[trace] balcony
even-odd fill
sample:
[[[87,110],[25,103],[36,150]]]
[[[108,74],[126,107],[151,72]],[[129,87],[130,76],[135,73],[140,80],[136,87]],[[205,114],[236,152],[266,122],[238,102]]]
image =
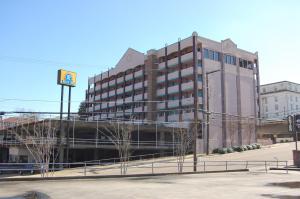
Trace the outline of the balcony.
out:
[[[95,77],[92,77],[88,79],[88,84],[90,85],[95,83],[94,78]]]
[[[102,109],[104,109],[108,107],[107,104],[108,103],[102,103]]]
[[[168,108],[172,108],[180,106],[179,105],[179,100],[175,100],[173,101],[169,101],[168,104]]]
[[[123,117],[123,112],[117,112],[116,115],[116,117]]]
[[[168,121],[171,122],[179,121],[179,114],[175,114],[173,115],[169,115],[168,117]]]
[[[115,85],[115,80],[111,80],[110,82],[109,80],[109,85],[111,86]]]
[[[93,112],[93,107],[89,107],[88,110],[88,112]]]
[[[138,94],[140,95],[135,95],[134,97],[134,101],[142,100],[143,94]]]
[[[168,88],[168,94],[176,93],[179,92],[179,86],[177,85],[169,87]]]
[[[137,113],[143,112],[142,111],[142,107],[136,107],[135,109],[134,107],[134,112]]]
[[[101,95],[97,95],[96,97],[95,95],[95,100],[98,101],[96,100],[100,100]]]
[[[123,93],[123,88],[119,88],[118,90],[117,88],[117,93],[118,95]]]
[[[189,121],[194,119],[194,113],[192,112],[188,112],[190,113],[183,112],[183,115],[182,116],[184,121]]]
[[[97,85],[95,88],[96,91],[99,91],[101,89],[101,85]]]
[[[95,106],[95,111],[99,111],[100,109],[100,104],[99,104]]]
[[[147,87],[148,83],[147,85],[147,81],[148,80],[144,81],[144,86]]]
[[[194,103],[194,98],[192,97],[188,98],[183,98],[182,100],[182,104],[183,106],[188,105],[193,105]]]
[[[165,88],[161,89],[158,89],[157,92],[157,96],[162,96],[166,94],[165,92]]]
[[[103,82],[102,87],[103,89],[108,87],[108,82],[104,83]]]
[[[119,77],[118,79],[117,77],[117,82],[118,84],[123,82],[124,80],[124,78],[123,77]]]
[[[133,90],[133,86],[131,85],[125,87],[125,92],[129,92]]]
[[[108,116],[108,118],[114,118],[115,117],[115,113],[109,113]]]
[[[191,52],[182,56],[181,57],[181,62],[184,63],[188,62],[192,60],[193,60],[193,52]]]
[[[108,97],[108,93],[106,92],[104,93],[102,93],[101,98],[104,99]]]
[[[193,67],[188,67],[190,68],[183,69],[181,72],[181,76],[183,77],[188,76],[193,74]]]
[[[136,72],[135,72],[134,76],[135,74],[135,77],[139,77],[143,75],[143,71],[141,70]]]
[[[115,106],[115,102],[111,101],[108,103],[108,107],[114,107]]]
[[[160,70],[166,69],[165,68],[165,62],[161,62],[163,63],[159,63],[158,68]]]
[[[159,102],[161,103],[157,103],[157,109],[165,109],[165,102]]]
[[[125,76],[125,80],[127,81],[133,79],[133,74],[129,74]]]
[[[139,82],[139,83],[134,84],[134,88],[137,89],[139,89],[143,87],[143,82]]]
[[[125,103],[126,103],[132,102],[132,96],[125,98]]]
[[[115,90],[111,90],[113,91],[109,91],[109,96],[112,97],[110,96],[115,96]]]
[[[184,83],[181,85],[182,91],[192,90],[193,88],[193,83],[195,83],[191,81],[191,82]]]
[[[179,76],[179,72],[177,71],[173,72],[168,74],[168,80],[170,80],[177,79]]]
[[[123,104],[123,99],[119,99],[116,101],[116,105],[119,106]]]
[[[168,67],[170,67],[170,68],[175,66],[178,65],[178,58],[177,57],[169,60],[168,61]]]
[[[158,76],[157,79],[157,83],[160,83],[165,81],[165,75],[161,75],[163,76]]]

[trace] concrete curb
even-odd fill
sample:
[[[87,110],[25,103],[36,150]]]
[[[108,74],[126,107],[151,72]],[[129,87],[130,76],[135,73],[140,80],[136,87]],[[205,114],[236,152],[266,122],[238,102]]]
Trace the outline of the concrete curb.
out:
[[[300,171],[300,168],[271,168],[273,167],[269,168],[269,170],[282,170],[287,171],[285,170],[292,171]]]
[[[122,178],[141,177],[147,177],[158,176],[177,175],[197,174],[216,173],[222,173],[241,172],[246,172],[250,170],[248,169],[238,169],[236,170],[227,170],[213,171],[208,171],[204,172],[204,171],[198,172],[194,172],[174,173],[168,173],[148,174],[141,174],[121,175],[111,175],[91,176],[75,176],[57,177],[53,177],[41,178],[37,177],[19,178],[0,178],[0,182],[4,182],[25,181],[49,181],[54,180],[52,181],[61,180],[65,180],[84,179],[98,179],[117,178]]]

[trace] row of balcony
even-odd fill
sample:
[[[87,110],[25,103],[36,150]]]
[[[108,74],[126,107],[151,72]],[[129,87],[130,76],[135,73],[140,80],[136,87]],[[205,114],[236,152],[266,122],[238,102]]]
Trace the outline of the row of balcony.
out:
[[[193,105],[194,103],[194,98],[192,97],[188,97],[190,98],[184,98],[181,100],[182,104],[182,106],[184,106]],[[168,101],[168,108],[172,108],[179,107],[179,100],[172,100]],[[159,110],[166,109],[165,102],[161,102],[157,104],[157,109]],[[204,103],[202,101],[202,97],[198,97],[198,103],[200,104]]]
[[[194,82],[190,81],[191,82],[183,83],[181,85],[181,90],[184,91],[193,90],[194,86]],[[168,87],[168,94],[178,93],[179,91],[179,85],[175,85],[175,86]],[[166,94],[165,89],[166,88],[161,88],[163,89],[158,89],[157,92],[157,96],[164,96]],[[198,89],[202,89],[202,83],[200,82],[198,82]]]
[[[181,63],[186,63],[192,60],[193,60],[193,52],[191,52],[187,54],[181,56]],[[178,57],[168,60],[168,67],[170,68],[175,66],[178,65]],[[158,69],[160,69],[160,70],[165,68],[165,62],[163,62],[159,64]],[[201,59],[201,54],[197,54],[197,59]]]
[[[134,86],[135,89],[139,89],[143,87],[143,82],[137,82],[139,83],[135,83]],[[132,90],[133,88],[133,84],[129,85],[125,87],[125,92],[128,92]],[[123,93],[123,88],[119,88],[118,90],[117,88],[117,94],[119,94]],[[107,82],[103,84],[102,85],[102,89],[104,89],[108,87],[108,83]],[[98,86],[96,86],[95,90],[98,91],[99,91],[101,87],[100,86],[99,84]],[[94,88],[92,88],[88,91],[91,93],[94,92]],[[144,81],[144,85],[146,88],[147,84],[147,81]],[[115,91],[113,90],[112,90],[113,92]]]
[[[193,67],[188,67],[190,68],[186,68],[182,70],[181,71],[181,77],[184,77],[189,76],[193,74]],[[168,79],[169,81],[175,79],[179,78],[179,73],[178,71],[174,71],[174,72],[168,74]],[[165,75],[162,75],[157,77],[157,83],[160,83],[165,81]],[[202,74],[202,69],[200,68],[198,68],[198,74]]]
[[[101,74],[99,74],[94,77],[90,77],[88,82],[89,84],[90,85],[95,83],[96,82],[102,81],[101,80]],[[140,77],[143,75],[143,71],[141,70],[138,71],[134,73],[135,78]],[[132,79],[133,79],[133,74],[129,74],[125,76],[125,80],[128,81]],[[122,83],[124,81],[124,77],[121,77],[117,78],[117,83]],[[102,79],[104,79],[108,77],[108,72],[104,72],[103,74],[102,72]],[[111,80],[110,83],[110,85],[114,85],[115,84],[115,80]]]

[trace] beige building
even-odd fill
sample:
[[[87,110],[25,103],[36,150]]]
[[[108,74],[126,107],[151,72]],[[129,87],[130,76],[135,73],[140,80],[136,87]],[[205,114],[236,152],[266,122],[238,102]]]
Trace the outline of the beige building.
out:
[[[292,115],[300,113],[300,84],[287,81],[278,82],[262,85],[261,88],[261,109],[262,117],[266,120],[281,120],[286,119],[288,115]]]
[[[209,140],[209,150],[223,146],[238,145],[255,142],[256,136],[256,118],[260,116],[259,107],[259,81],[258,58],[257,53],[253,53],[237,48],[236,44],[228,38],[219,42],[198,36],[195,32],[190,37],[156,50],[152,49],[145,54],[129,48],[114,68],[93,77],[89,78],[86,94],[87,111],[89,115],[89,120],[104,120],[117,118],[124,119],[133,118],[142,123],[158,123],[170,126],[194,127],[198,123],[197,149],[199,153],[207,150],[207,140]]]

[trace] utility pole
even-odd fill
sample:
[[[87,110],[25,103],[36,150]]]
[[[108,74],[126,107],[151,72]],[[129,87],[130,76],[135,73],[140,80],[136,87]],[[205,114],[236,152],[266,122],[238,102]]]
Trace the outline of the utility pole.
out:
[[[208,79],[208,75],[213,74],[213,73],[221,71],[220,68],[219,70],[209,71],[211,72],[206,72],[206,99],[207,103],[206,103],[207,105],[205,113],[206,115],[206,130],[207,128],[206,132],[207,130],[206,139],[206,153],[208,156],[209,152],[209,139],[210,135],[209,126],[210,115],[209,108],[209,88]]]

